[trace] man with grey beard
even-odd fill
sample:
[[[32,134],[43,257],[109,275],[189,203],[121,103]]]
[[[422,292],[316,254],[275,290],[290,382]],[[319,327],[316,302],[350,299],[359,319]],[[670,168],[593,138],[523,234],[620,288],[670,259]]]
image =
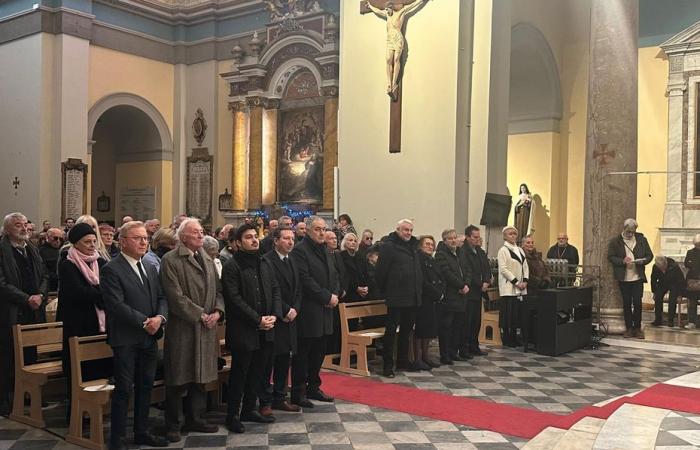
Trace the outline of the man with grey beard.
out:
[[[26,324],[37,323],[43,320],[47,294],[48,279],[43,262],[36,247],[29,242],[28,221],[22,213],[16,212],[5,216],[3,226],[3,236],[0,242],[0,368],[0,415],[9,415],[9,394],[12,389],[10,378],[13,372],[12,365],[13,361],[12,326],[16,324]],[[25,362],[31,363],[37,360],[36,347],[25,348]]]

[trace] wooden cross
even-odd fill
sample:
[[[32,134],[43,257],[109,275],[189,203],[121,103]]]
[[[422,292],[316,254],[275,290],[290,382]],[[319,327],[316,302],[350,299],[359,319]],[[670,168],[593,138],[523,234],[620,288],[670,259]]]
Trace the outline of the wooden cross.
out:
[[[405,59],[405,55],[401,55],[400,71],[395,89],[389,93],[390,99],[390,120],[389,143],[389,153],[399,153],[401,150],[401,132],[402,110],[402,83],[401,83],[403,67]],[[367,6],[367,1],[375,8],[383,11],[387,9],[387,4],[391,4],[394,11],[399,11],[405,7],[414,3],[416,0],[362,0],[360,3],[360,13],[365,14],[374,12]],[[401,35],[401,39],[404,39],[403,34],[403,25],[402,23]],[[421,4],[424,2],[420,0]]]
[[[12,183],[14,187],[15,190],[17,190],[19,185],[20,185],[20,181],[19,181],[18,177],[15,177],[13,182]]]

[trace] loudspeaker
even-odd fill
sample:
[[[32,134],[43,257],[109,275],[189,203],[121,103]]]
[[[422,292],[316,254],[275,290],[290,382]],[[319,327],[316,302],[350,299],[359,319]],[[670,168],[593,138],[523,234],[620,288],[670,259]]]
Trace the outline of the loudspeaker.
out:
[[[507,195],[491,193],[486,193],[480,225],[497,226],[506,226],[507,224],[512,204],[511,196]]]

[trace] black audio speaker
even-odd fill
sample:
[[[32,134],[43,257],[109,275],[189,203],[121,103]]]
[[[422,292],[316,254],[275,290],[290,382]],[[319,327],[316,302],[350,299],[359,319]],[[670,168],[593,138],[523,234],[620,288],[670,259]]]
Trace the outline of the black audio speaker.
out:
[[[495,226],[506,226],[512,204],[511,196],[507,195],[491,193],[486,193],[480,225]]]

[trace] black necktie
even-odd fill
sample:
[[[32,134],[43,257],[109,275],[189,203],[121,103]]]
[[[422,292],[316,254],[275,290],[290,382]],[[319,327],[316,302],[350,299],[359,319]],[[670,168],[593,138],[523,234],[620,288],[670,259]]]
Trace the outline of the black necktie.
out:
[[[141,279],[143,285],[148,286],[149,286],[148,279],[146,276],[145,272],[140,261],[137,261],[136,265],[137,265]]]
[[[285,263],[285,265],[288,261],[288,257],[286,256],[282,258],[283,263]]]
[[[197,262],[202,270],[202,271],[206,273],[206,269],[204,261],[202,256],[201,253],[197,252],[195,252],[194,255],[194,257]]]

